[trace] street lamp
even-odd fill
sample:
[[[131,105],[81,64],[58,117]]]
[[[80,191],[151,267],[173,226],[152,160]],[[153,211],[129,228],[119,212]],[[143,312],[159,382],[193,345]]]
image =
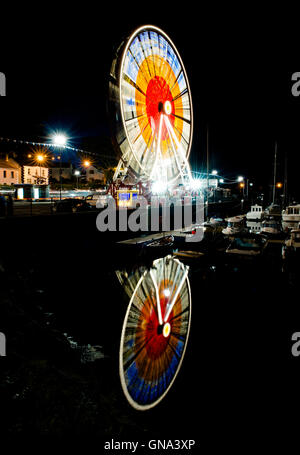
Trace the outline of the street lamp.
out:
[[[41,164],[44,160],[45,158],[44,156],[39,154],[38,156],[37,154],[37,158],[36,156],[38,162],[40,166],[39,165],[40,169],[40,182],[39,182],[40,184],[42,180],[41,175]]]
[[[67,136],[61,133],[57,133],[55,134],[54,134],[53,138],[52,138],[54,146],[63,148],[65,147],[67,143]],[[60,161],[60,199],[61,201],[62,191],[62,175],[61,162],[61,158]]]
[[[75,169],[74,174],[77,178],[77,190],[79,187],[79,181],[80,171],[79,170],[76,170]]]
[[[67,137],[63,134],[57,133],[53,136],[53,143],[55,146],[59,146],[62,147],[66,146],[67,141]]]
[[[39,175],[40,173],[39,180],[37,177],[37,183],[41,184],[42,180],[41,171],[41,166],[42,162],[46,159],[46,156],[40,153],[38,153],[34,156],[34,160],[36,164],[38,164],[40,170]]]
[[[91,165],[91,164],[89,160],[84,160],[83,162],[83,166],[87,168]]]

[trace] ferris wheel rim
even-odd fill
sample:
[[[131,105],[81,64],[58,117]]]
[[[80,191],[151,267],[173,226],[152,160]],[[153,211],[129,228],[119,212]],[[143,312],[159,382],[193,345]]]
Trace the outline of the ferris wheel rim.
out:
[[[163,36],[171,46],[175,52],[178,59],[182,68],[186,83],[190,106],[190,130],[188,146],[185,156],[186,161],[189,157],[190,153],[192,144],[193,132],[193,108],[191,92],[190,86],[185,67],[182,60],[177,48],[171,39],[163,30],[156,26],[148,24],[143,26],[138,27],[129,37],[127,40],[126,45],[122,53],[119,76],[118,80],[119,88],[119,100],[122,123],[124,128],[130,149],[130,150],[140,167],[148,178],[151,179],[152,172],[147,171],[145,167],[140,162],[134,149],[133,145],[129,136],[127,133],[127,129],[123,111],[122,88],[122,79],[124,63],[125,58],[129,48],[133,41],[135,37],[139,35],[143,30],[151,30],[155,31]],[[177,175],[168,181],[168,184],[173,184],[179,177],[182,172],[178,169]],[[183,166],[181,163],[181,170]]]
[[[135,409],[139,411],[145,411],[154,407],[160,403],[167,394],[171,388],[181,368],[188,342],[191,324],[192,304],[190,282],[187,274],[184,281],[187,285],[188,292],[189,312],[187,331],[185,335],[185,340],[183,350],[174,375],[166,389],[156,400],[151,403],[143,405],[136,402],[129,393],[126,383],[123,366],[123,350],[125,334],[128,318],[135,295],[145,277],[149,272],[149,270],[145,270],[138,281],[129,303],[127,309],[124,319],[121,335],[119,355],[119,373],[122,389],[125,396],[130,405]],[[171,257],[172,260],[177,263],[180,268],[188,268],[176,258]],[[152,269],[153,268],[160,259],[153,261]]]

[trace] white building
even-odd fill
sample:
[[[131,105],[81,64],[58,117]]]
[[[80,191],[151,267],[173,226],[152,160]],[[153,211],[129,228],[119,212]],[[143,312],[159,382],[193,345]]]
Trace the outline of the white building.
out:
[[[73,173],[74,173],[72,164],[68,163],[62,163],[57,162],[53,163],[50,163],[50,174],[52,178],[58,182],[60,182],[60,175],[62,179],[71,180],[73,177]]]
[[[87,181],[103,181],[104,179],[104,173],[96,168],[95,166],[91,165],[90,166],[86,168],[86,177]]]
[[[46,167],[40,166],[36,166],[24,165],[23,168],[23,183],[28,184],[43,184],[48,185],[49,183],[49,169]]]
[[[21,182],[21,166],[12,159],[8,158],[4,159],[0,159],[0,184],[3,185],[13,185],[17,184]]]

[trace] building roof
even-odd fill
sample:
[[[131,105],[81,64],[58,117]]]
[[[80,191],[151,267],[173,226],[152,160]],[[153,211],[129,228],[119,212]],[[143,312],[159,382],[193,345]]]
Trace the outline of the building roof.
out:
[[[20,168],[20,165],[18,163],[11,159],[5,160],[7,159],[0,159],[0,168],[5,169],[14,169],[16,170]]]

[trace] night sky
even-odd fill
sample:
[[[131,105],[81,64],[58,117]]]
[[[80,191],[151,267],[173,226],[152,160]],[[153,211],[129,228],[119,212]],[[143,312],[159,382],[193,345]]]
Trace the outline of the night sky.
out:
[[[288,155],[289,187],[299,199],[297,184],[299,164],[300,139],[298,134],[300,117],[300,99],[291,95],[291,75],[300,70],[297,40],[297,16],[294,10],[275,9],[264,11],[253,3],[240,7],[211,4],[209,8],[199,2],[199,9],[187,7],[191,2],[182,2],[181,7],[163,8],[159,2],[134,4],[128,2],[120,8],[116,2],[110,7],[99,5],[98,9],[88,3],[62,11],[60,5],[50,4],[43,9],[18,11],[18,16],[7,16],[6,28],[1,37],[1,70],[7,74],[7,97],[0,98],[0,135],[31,140],[45,140],[52,129],[63,129],[72,139],[72,145],[82,147],[87,137],[98,139],[110,137],[106,108],[108,89],[108,75],[114,50],[136,26],[151,24],[161,27],[174,42],[183,60],[191,87],[194,110],[194,135],[191,157],[191,163],[194,170],[206,169],[206,126],[209,126],[211,167],[226,177],[245,175],[259,184],[267,184],[271,181],[275,141],[278,141],[278,181],[283,179],[284,155]]]

